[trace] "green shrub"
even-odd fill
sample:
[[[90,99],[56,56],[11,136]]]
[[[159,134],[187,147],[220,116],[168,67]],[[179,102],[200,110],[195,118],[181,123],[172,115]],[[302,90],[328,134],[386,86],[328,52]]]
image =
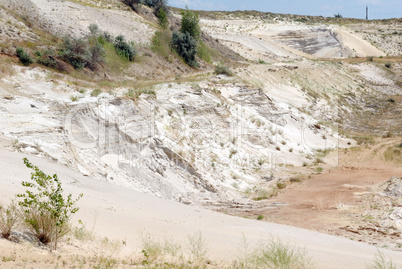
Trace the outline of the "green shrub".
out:
[[[21,62],[22,63],[26,66],[28,66],[34,62],[30,55],[27,53],[21,48],[17,48],[16,50],[17,56]]]
[[[117,54],[126,59],[129,61],[134,61],[136,56],[137,56],[137,52],[135,48],[130,44],[126,42],[125,37],[122,35],[120,35],[116,37],[114,42],[114,46]]]
[[[95,37],[99,36],[100,30],[97,24],[92,23],[92,24],[89,25],[88,29],[90,33],[90,36]]]
[[[51,50],[46,50],[42,52],[40,51],[38,51],[35,53],[37,57],[36,62],[47,67],[57,69],[58,65],[57,60],[53,57],[55,56],[55,52]]]
[[[80,38],[72,38],[68,36],[63,37],[63,43],[60,45],[59,50],[60,57],[72,65],[76,69],[83,69],[87,64],[91,60],[92,56],[89,44],[86,39]]]
[[[318,167],[317,166],[316,171],[319,173],[323,172],[323,168],[322,167]]]
[[[264,216],[262,215],[258,215],[257,218],[257,220],[263,220],[264,218]]]
[[[165,31],[156,31],[151,41],[151,48],[152,50],[166,59],[168,59],[170,54],[171,48],[172,37],[170,32],[167,30],[163,30]]]
[[[197,44],[196,39],[195,39],[187,32],[183,34],[183,33],[174,32],[172,38],[172,43],[173,47],[178,54],[182,57],[187,64],[193,67],[197,67],[198,65],[195,56],[197,52]]]
[[[160,25],[162,29],[167,29],[168,27],[168,20],[166,12],[161,8],[160,8],[157,13],[158,20],[159,24]]]
[[[338,14],[334,14],[334,17],[337,18],[343,18],[343,17],[339,12]]]
[[[286,188],[287,185],[285,184],[287,183],[277,182],[276,185],[278,189],[282,189]]]
[[[226,66],[221,63],[219,64],[215,67],[215,71],[213,72],[217,75],[222,74],[229,76],[233,76],[233,72]]]
[[[207,46],[204,42],[200,41],[198,42],[197,51],[197,56],[201,59],[208,63],[212,63],[212,55],[214,52],[211,48]]]
[[[137,10],[137,8],[138,4],[142,4],[143,2],[143,0],[122,0],[123,3],[130,7],[135,11]]]
[[[142,3],[154,9],[155,12],[157,12],[161,9],[166,13],[170,12],[169,11],[168,6],[168,1],[166,0],[143,0],[143,2]]]
[[[98,38],[98,42],[100,42],[103,46],[106,42],[110,43],[113,43],[114,39],[113,35],[108,32],[102,32],[102,33]]]
[[[90,46],[91,57],[87,64],[88,64],[88,67],[93,70],[97,70],[102,63],[104,63],[105,55],[105,51],[102,44],[96,40],[92,46]]]
[[[391,68],[391,63],[387,62],[386,64],[385,62],[385,67],[387,68]]]
[[[2,238],[8,239],[14,226],[18,223],[19,219],[19,216],[17,207],[14,201],[13,201],[7,206],[9,207],[4,207],[0,205],[0,234],[4,237]]]
[[[186,34],[184,33],[189,33],[189,35],[195,39],[199,39],[201,32],[199,24],[199,18],[198,13],[190,11],[187,7],[186,9],[181,12],[182,17],[181,24],[181,30],[180,28],[181,33]]]
[[[97,97],[98,95],[102,93],[103,92],[99,89],[94,89],[91,93],[90,95],[93,97]]]
[[[53,248],[57,250],[57,241],[68,232],[68,223],[72,215],[77,212],[80,208],[74,207],[76,202],[84,195],[80,194],[74,201],[71,193],[67,197],[63,196],[63,190],[60,181],[55,173],[53,176],[47,175],[36,166],[34,166],[24,157],[24,164],[29,168],[33,170],[31,174],[31,182],[23,181],[21,185],[26,188],[25,193],[16,196],[23,199],[18,203],[24,210],[24,217],[28,227],[42,243],[46,244],[51,243]]]

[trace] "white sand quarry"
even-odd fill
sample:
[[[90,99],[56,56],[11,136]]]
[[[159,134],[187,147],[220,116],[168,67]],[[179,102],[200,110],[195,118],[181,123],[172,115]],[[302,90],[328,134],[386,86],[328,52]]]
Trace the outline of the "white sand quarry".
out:
[[[251,243],[256,244],[261,240],[268,240],[271,236],[301,247],[305,247],[308,252],[317,264],[317,268],[363,268],[372,261],[377,249],[372,246],[346,239],[288,226],[240,218],[210,211],[194,206],[187,206],[177,202],[161,199],[109,183],[103,182],[87,177],[68,168],[47,160],[24,154],[7,152],[0,150],[0,168],[2,172],[0,179],[0,202],[8,201],[14,194],[24,191],[19,182],[30,178],[30,169],[24,167],[22,157],[28,157],[30,161],[49,174],[57,173],[63,184],[66,192],[75,194],[84,193],[84,197],[79,201],[80,210],[74,218],[73,223],[80,219],[90,227],[95,221],[95,231],[99,236],[106,237],[112,240],[125,240],[128,244],[122,251],[121,255],[128,254],[133,252],[140,253],[140,246],[139,233],[144,230],[158,238],[170,237],[180,242],[185,242],[187,234],[193,234],[200,231],[208,243],[208,257],[215,260],[229,262],[238,258],[238,249],[243,233]],[[402,256],[399,252],[395,252],[382,249],[383,253],[394,261],[398,266],[402,266]]]
[[[374,56],[385,56],[385,53],[381,51],[362,38],[357,33],[353,33],[345,27],[330,25],[315,25],[313,26],[291,22],[279,22],[265,21],[260,19],[248,20],[232,19],[234,20],[211,20],[203,19],[201,22],[207,32],[227,45],[240,54],[249,59],[255,60],[269,58],[288,58],[292,59],[302,57],[311,59],[320,58],[338,58]]]

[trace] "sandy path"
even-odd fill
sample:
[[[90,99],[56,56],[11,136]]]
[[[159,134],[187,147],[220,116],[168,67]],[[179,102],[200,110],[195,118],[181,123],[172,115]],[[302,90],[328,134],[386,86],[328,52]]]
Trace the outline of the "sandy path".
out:
[[[181,242],[185,241],[186,235],[201,231],[209,243],[209,257],[216,260],[236,259],[237,249],[243,232],[252,243],[274,236],[306,248],[309,253],[317,262],[319,268],[364,268],[366,264],[370,262],[376,252],[376,248],[365,244],[312,231],[282,225],[235,217],[213,212],[193,206],[188,206],[172,201],[163,200],[104,182],[100,182],[81,175],[67,168],[33,156],[28,156],[31,162],[39,166],[48,173],[57,173],[64,183],[64,187],[67,192],[77,193],[84,192],[84,197],[80,202],[80,210],[73,221],[81,219],[90,226],[96,218],[95,231],[98,235],[118,240],[126,240],[127,244],[126,252],[139,247],[138,232],[143,229],[157,237],[170,236]],[[20,181],[29,178],[30,169],[24,168],[22,161],[23,154],[0,151],[0,165],[2,173],[0,180],[0,200],[6,200],[16,193],[21,192]],[[393,259],[395,263],[402,265],[402,257],[400,253],[384,250],[385,254]]]

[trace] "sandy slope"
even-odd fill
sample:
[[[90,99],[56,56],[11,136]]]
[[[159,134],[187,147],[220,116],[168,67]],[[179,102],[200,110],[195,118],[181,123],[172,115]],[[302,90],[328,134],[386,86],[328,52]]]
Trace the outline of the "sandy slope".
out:
[[[236,259],[237,249],[242,233],[253,242],[274,236],[306,248],[309,253],[317,262],[319,268],[364,268],[366,264],[370,262],[376,251],[374,247],[346,239],[288,226],[234,217],[179,203],[160,199],[125,188],[85,177],[67,168],[36,157],[15,153],[0,151],[0,166],[2,170],[0,196],[2,201],[12,198],[15,193],[21,192],[20,181],[29,178],[30,169],[24,168],[22,161],[23,156],[29,157],[30,161],[39,166],[48,173],[57,173],[62,180],[66,192],[78,193],[83,192],[85,197],[80,201],[80,209],[73,221],[82,220],[90,225],[96,220],[95,231],[101,236],[106,236],[111,239],[126,240],[127,244],[126,253],[139,247],[138,232],[144,230],[158,237],[170,236],[180,241],[185,241],[186,235],[201,231],[209,243],[209,257],[216,260],[227,260]],[[383,250],[385,254],[393,259],[395,263],[402,265],[402,254],[395,252]]]
[[[93,23],[97,24],[102,31],[108,32],[115,36],[122,34],[127,40],[139,43],[148,43],[151,38],[154,31],[148,22],[134,12],[130,11],[100,8],[96,8],[67,1],[41,0],[34,0],[30,1],[20,0],[2,0],[2,2],[14,10],[15,12],[24,14],[32,20],[35,21],[45,29],[47,29],[53,34],[57,36],[63,36],[67,34],[77,36],[85,36],[88,32],[88,26]]]
[[[353,33],[345,27],[331,26],[323,24],[312,25],[300,24],[292,22],[273,22],[256,19],[252,20],[216,20],[202,19],[201,21],[204,30],[214,37],[220,40],[226,45],[243,56],[248,59],[256,60],[261,59],[265,60],[281,58],[288,58],[292,59],[302,57],[310,59],[321,58],[344,58],[357,56],[361,57],[370,56],[385,56],[385,53],[381,51],[365,40],[356,33]]]

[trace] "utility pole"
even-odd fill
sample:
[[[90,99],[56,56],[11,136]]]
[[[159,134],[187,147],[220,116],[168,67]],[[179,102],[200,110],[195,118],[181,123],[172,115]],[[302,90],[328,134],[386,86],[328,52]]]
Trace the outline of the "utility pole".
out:
[[[366,5],[366,20],[368,20],[368,5]]]

